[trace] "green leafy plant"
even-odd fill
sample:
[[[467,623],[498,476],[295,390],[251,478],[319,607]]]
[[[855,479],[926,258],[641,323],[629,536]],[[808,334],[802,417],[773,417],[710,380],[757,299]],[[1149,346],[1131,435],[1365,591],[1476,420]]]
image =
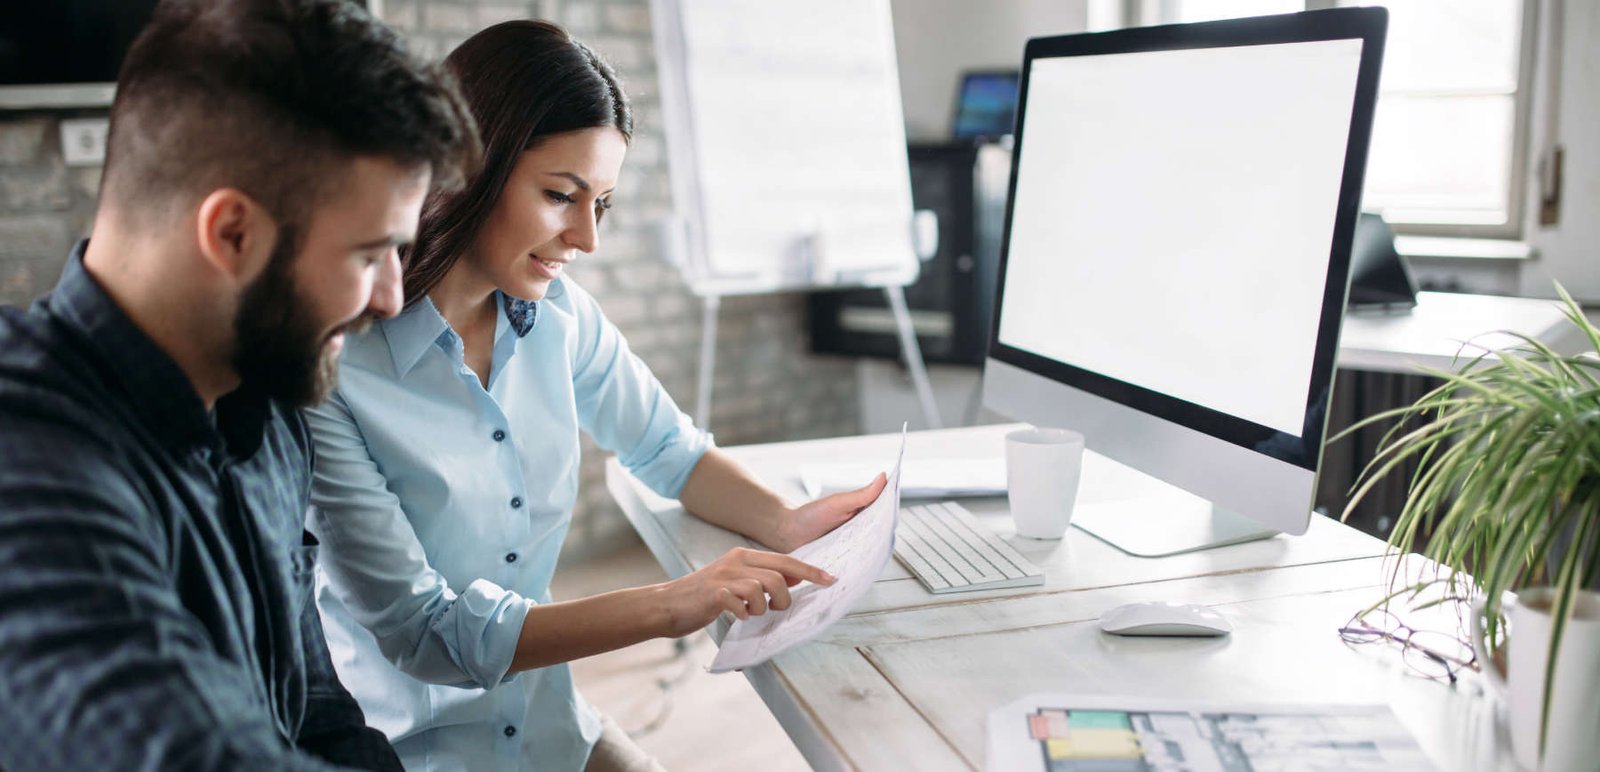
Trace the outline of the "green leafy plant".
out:
[[[1600,330],[1587,321],[1577,303],[1558,285],[1566,318],[1584,334],[1590,351],[1563,356],[1540,342],[1511,332],[1520,343],[1460,361],[1456,371],[1427,371],[1445,382],[1413,404],[1366,418],[1339,436],[1376,423],[1394,421],[1354,488],[1345,517],[1381,478],[1414,467],[1406,501],[1388,540],[1391,550],[1403,554],[1418,552],[1442,566],[1450,583],[1474,587],[1485,597],[1488,641],[1498,642],[1503,593],[1537,585],[1554,586],[1553,631],[1546,682],[1546,726],[1557,650],[1577,592],[1594,584],[1600,567]],[[1399,582],[1400,562],[1396,561],[1390,589]]]

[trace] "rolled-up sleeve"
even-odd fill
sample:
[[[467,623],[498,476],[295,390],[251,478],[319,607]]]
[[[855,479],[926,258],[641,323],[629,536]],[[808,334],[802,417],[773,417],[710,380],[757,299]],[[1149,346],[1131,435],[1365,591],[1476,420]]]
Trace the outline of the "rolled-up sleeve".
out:
[[[714,443],[711,434],[694,426],[692,419],[681,411],[644,362],[630,350],[621,332],[605,317],[591,295],[569,282],[566,289],[578,322],[579,335],[573,361],[574,385],[580,423],[601,447],[616,453],[620,462],[656,493],[671,498],[677,497],[697,462]]]
[[[316,451],[311,513],[306,527],[323,543],[319,568],[327,574],[329,586],[359,624],[371,632],[384,656],[402,672],[429,683],[490,688],[513,677],[509,672],[524,618],[533,601],[483,578],[454,589],[429,562],[409,519],[369,453],[360,430],[343,397],[337,391],[327,402],[306,412]]]

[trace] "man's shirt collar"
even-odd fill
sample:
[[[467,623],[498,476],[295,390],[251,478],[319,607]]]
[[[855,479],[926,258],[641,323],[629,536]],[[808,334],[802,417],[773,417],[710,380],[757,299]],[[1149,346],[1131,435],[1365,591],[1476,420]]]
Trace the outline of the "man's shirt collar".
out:
[[[191,444],[219,445],[225,439],[230,454],[241,459],[252,455],[261,443],[263,426],[269,412],[265,399],[242,389],[223,397],[217,404],[217,419],[215,427],[190,379],[177,363],[136,325],[87,271],[82,263],[88,240],[82,240],[72,248],[61,278],[48,299],[53,310],[89,342],[111,373],[107,381],[120,384],[133,404],[139,406],[142,422],[167,448]]]

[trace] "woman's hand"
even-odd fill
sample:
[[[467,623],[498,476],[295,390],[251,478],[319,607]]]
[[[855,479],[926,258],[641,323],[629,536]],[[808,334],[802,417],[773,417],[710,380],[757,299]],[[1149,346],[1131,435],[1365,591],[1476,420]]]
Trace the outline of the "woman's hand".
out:
[[[805,580],[825,586],[835,583],[836,578],[821,569],[785,555],[736,547],[708,565],[679,579],[659,585],[660,598],[667,616],[666,636],[678,638],[705,627],[724,610],[742,620],[772,610],[787,609],[791,602],[789,588]]]
[[[771,546],[788,553],[826,534],[852,518],[876,499],[884,489],[888,478],[881,472],[871,483],[859,489],[837,493],[817,499],[793,510],[778,523],[779,543]]]

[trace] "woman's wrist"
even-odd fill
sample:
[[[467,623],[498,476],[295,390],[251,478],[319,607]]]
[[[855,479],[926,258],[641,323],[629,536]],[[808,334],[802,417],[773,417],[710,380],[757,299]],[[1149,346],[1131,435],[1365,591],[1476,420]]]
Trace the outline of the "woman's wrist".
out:
[[[772,534],[772,542],[765,545],[777,551],[787,554],[804,544],[798,531],[799,520],[797,508],[784,506],[780,508],[773,517]]]
[[[637,588],[639,604],[636,618],[642,620],[650,638],[674,638],[682,635],[676,631],[681,625],[682,610],[676,607],[673,586],[677,579]]]

